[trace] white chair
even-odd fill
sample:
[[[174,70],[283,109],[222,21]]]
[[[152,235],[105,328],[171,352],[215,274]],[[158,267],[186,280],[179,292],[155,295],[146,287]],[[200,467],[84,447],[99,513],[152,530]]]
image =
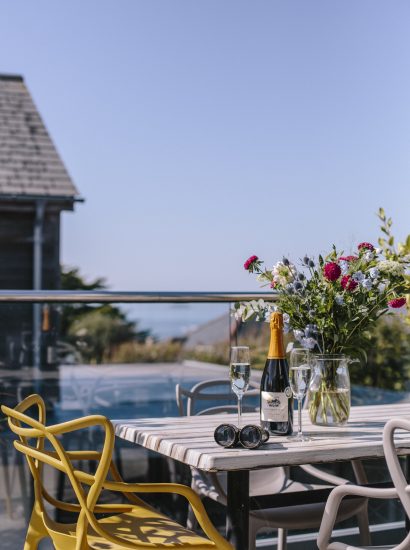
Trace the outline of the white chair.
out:
[[[249,530],[249,550],[255,550],[256,536],[259,531],[278,530],[278,550],[286,550],[287,529],[300,529],[319,528],[325,507],[325,502],[299,505],[296,500],[293,505],[281,508],[255,510],[250,513]],[[348,484],[348,480],[322,471],[310,465],[299,466],[307,473],[317,479],[330,485],[303,483],[290,479],[288,468],[278,467],[250,472],[250,496],[258,496],[281,493],[287,493]],[[180,415],[211,414],[222,412],[234,412],[237,405],[226,405],[233,397],[228,379],[215,379],[196,384],[189,390],[183,388],[178,384],[176,388],[176,398]],[[207,497],[227,506],[227,473],[207,473],[191,467],[192,477],[191,486],[201,498]],[[337,515],[338,522],[357,515],[361,537],[361,543],[370,544],[367,511],[367,500],[359,498],[344,502]],[[366,483],[366,477],[360,461],[352,463],[357,483]],[[260,387],[258,383],[251,382],[250,389],[244,396],[245,401],[253,396],[259,395]],[[197,403],[224,402],[225,404],[201,409]],[[194,516],[189,510],[187,524],[190,529],[195,527]],[[244,411],[256,410],[255,406],[244,404]]]
[[[394,434],[395,430],[400,429],[410,431],[410,421],[402,419],[391,419],[386,424],[383,431],[383,445],[385,457],[389,472],[393,482],[394,488],[374,488],[351,485],[340,486],[333,489],[329,496],[327,501],[317,542],[319,550],[368,550],[372,549],[383,550],[410,550],[410,532],[400,544],[387,546],[357,546],[340,542],[330,542],[331,537],[338,511],[343,504],[343,498],[347,496],[353,496],[366,498],[385,499],[399,499],[403,507],[408,518],[410,517],[410,486],[407,481],[400,466],[394,443]]]

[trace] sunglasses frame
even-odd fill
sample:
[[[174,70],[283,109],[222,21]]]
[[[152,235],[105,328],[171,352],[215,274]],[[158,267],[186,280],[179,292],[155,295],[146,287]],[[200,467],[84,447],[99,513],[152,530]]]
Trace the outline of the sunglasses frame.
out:
[[[258,448],[269,440],[269,432],[265,429],[257,425],[252,424],[248,424],[244,426],[240,429],[236,426],[232,424],[225,423],[218,426],[214,431],[214,439],[217,444],[224,448],[233,448],[238,446],[239,444],[246,449],[251,450]],[[229,444],[225,445],[220,442],[217,438],[218,432],[222,428],[227,428],[233,432],[232,440]],[[259,438],[256,444],[249,444],[243,436],[244,430],[248,429],[246,428],[251,428],[257,430],[255,431],[259,434]]]

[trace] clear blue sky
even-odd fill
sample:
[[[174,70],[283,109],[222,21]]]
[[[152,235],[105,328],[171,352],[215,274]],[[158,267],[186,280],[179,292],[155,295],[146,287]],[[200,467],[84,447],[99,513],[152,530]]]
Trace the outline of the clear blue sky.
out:
[[[374,241],[378,233],[375,213],[381,204],[394,219],[396,234],[401,238],[410,231],[410,3],[406,0],[283,1],[233,0],[115,0],[17,1],[0,3],[0,72],[22,73],[66,165],[86,202],[62,218],[62,261],[78,267],[89,277],[106,276],[113,289],[156,290],[258,290],[257,283],[242,270],[243,261],[253,252],[272,263],[284,253],[293,257],[326,251],[333,243],[348,250],[362,240]]]

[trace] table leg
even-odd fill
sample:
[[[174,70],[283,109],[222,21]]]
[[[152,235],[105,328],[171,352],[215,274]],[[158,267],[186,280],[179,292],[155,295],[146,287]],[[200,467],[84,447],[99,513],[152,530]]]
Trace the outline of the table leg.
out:
[[[236,550],[248,550],[249,538],[249,471],[245,470],[239,471],[227,471],[227,509],[226,532],[227,538]]]
[[[404,467],[406,479],[408,483],[410,479],[410,456],[406,454],[405,459],[405,467]],[[410,530],[410,521],[406,513],[405,514],[405,527],[407,532],[409,532]]]

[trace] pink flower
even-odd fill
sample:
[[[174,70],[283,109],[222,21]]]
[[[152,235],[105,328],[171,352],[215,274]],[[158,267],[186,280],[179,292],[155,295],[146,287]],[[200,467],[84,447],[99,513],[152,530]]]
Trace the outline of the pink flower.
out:
[[[341,269],[339,265],[337,263],[333,262],[329,262],[325,264],[323,271],[324,277],[330,281],[335,281],[340,277],[341,273]]]
[[[400,297],[402,298],[397,298],[393,299],[388,302],[388,306],[395,309],[398,308],[400,308],[406,304],[406,298],[404,297]]]
[[[353,291],[358,285],[358,283],[349,275],[344,275],[341,280],[341,284],[342,288],[348,291]]]
[[[244,264],[244,268],[245,270],[249,270],[254,263],[258,260],[258,256],[254,255],[252,255],[252,256],[248,258]]]
[[[352,262],[358,260],[358,257],[356,256],[351,255],[344,257],[340,257],[339,260],[340,261]]]
[[[273,280],[270,284],[270,288],[274,289],[276,287],[277,283],[274,281]]]
[[[376,250],[375,249],[375,248],[371,243],[365,242],[363,242],[358,245],[358,250],[365,249],[372,251]]]

